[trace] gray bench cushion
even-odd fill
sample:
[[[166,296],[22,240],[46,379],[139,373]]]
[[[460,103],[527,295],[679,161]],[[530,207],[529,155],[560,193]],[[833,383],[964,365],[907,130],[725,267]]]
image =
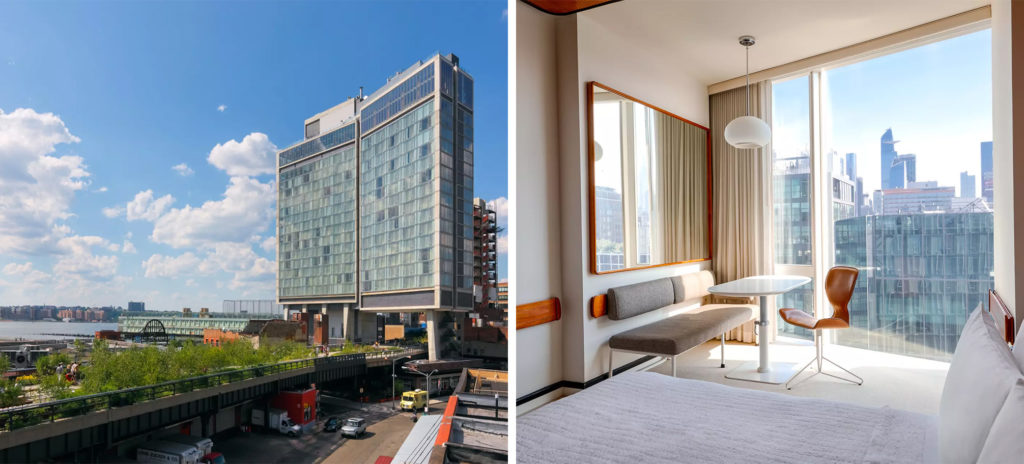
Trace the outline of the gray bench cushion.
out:
[[[690,300],[701,298],[709,294],[708,288],[715,285],[713,274],[709,271],[704,270],[697,272],[669,278],[672,282],[674,291],[674,302],[679,303]]]
[[[673,304],[675,299],[675,294],[672,281],[668,277],[655,280],[608,289],[607,299],[608,303],[608,318],[614,320],[620,320],[635,316]]]
[[[609,341],[610,348],[615,349],[644,352],[673,356],[682,353],[748,321],[751,317],[751,310],[749,306],[728,306],[692,313],[685,313],[668,318],[615,335]]]

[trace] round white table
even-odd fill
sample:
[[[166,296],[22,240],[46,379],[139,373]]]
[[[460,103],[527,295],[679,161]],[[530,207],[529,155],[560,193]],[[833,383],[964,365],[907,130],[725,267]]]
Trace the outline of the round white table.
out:
[[[748,277],[712,286],[708,290],[711,294],[734,297],[759,297],[760,315],[758,335],[757,339],[759,347],[759,362],[752,361],[746,362],[727,374],[726,378],[773,384],[780,384],[787,381],[797,369],[796,363],[770,363],[769,348],[767,341],[767,332],[769,325],[769,314],[767,304],[767,296],[785,293],[810,282],[811,278],[800,276],[774,275]]]

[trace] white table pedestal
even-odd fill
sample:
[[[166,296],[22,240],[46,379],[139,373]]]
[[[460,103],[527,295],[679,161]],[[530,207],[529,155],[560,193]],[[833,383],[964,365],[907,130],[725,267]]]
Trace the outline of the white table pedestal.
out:
[[[759,347],[759,361],[747,361],[724,376],[729,379],[751,381],[770,384],[781,384],[789,380],[799,369],[797,363],[770,362],[768,335],[770,323],[767,299],[769,295],[780,294],[807,283],[811,279],[804,277],[788,277],[758,276],[715,286],[708,289],[711,293],[729,296],[758,296],[760,309],[757,339]]]

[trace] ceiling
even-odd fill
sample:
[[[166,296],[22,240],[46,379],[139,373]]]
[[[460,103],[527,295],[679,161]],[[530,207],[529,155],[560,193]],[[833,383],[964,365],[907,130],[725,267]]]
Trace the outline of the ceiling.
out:
[[[861,0],[857,1],[817,0],[782,1],[773,0],[626,0],[577,13],[582,17],[597,22],[605,33],[626,38],[631,42],[641,39],[653,55],[695,64],[690,74],[707,86],[744,74],[744,50],[737,42],[740,35],[754,35],[758,42],[750,49],[750,70],[754,72],[851,45],[989,4],[981,0]]]

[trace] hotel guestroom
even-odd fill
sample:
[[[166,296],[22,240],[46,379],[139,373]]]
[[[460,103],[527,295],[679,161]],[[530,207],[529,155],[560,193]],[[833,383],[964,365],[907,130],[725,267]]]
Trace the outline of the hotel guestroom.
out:
[[[1011,350],[1024,310],[1024,229],[1024,142],[1024,96],[1024,61],[1024,1],[587,1],[525,0],[515,3],[516,148],[513,227],[516,319],[517,460],[521,463],[833,462],[1024,462],[1024,349]]]

